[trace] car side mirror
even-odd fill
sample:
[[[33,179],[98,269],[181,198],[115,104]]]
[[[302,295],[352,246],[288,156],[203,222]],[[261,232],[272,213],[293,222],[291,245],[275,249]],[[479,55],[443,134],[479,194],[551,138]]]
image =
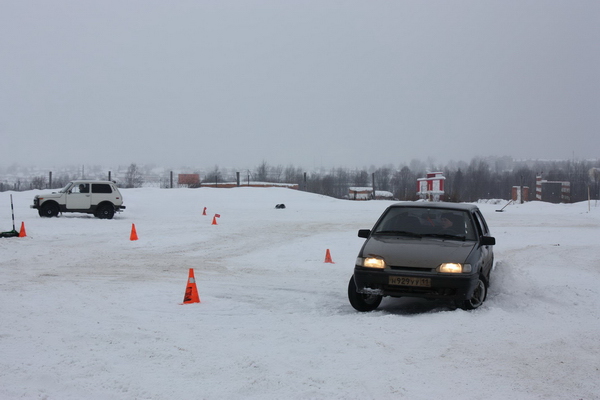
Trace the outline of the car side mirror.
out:
[[[370,229],[360,229],[358,232],[358,237],[363,238],[368,238],[371,232]]]
[[[483,236],[481,239],[481,245],[486,246],[492,246],[496,244],[495,238],[493,237],[487,236]]]

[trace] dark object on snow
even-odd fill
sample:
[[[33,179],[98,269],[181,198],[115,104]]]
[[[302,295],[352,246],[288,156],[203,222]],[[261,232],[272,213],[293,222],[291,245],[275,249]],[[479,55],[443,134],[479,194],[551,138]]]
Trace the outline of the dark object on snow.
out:
[[[19,236],[19,232],[17,232],[15,228],[14,215],[14,210],[13,203],[12,194],[10,195],[11,207],[12,219],[13,229],[10,231],[4,232],[0,232],[0,237],[15,237]]]
[[[274,207],[277,209],[284,209],[286,208],[285,204],[278,204]]]
[[[0,237],[4,238],[5,237],[18,237],[20,233],[15,230],[11,230],[11,231],[4,232],[0,232]]]
[[[503,212],[506,207],[512,203],[513,203],[513,200],[510,200],[505,206],[498,210],[495,211],[498,212]]]

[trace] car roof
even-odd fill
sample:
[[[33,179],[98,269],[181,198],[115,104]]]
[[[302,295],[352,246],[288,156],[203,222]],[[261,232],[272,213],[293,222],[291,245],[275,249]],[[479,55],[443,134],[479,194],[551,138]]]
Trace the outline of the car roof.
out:
[[[116,183],[112,181],[100,180],[93,180],[81,179],[77,179],[79,180],[74,180],[71,182],[78,183],[106,183],[113,184]]]
[[[435,202],[400,202],[398,203],[394,203],[389,207],[409,207],[424,208],[449,209],[465,211],[474,211],[479,209],[475,204],[461,203]]]

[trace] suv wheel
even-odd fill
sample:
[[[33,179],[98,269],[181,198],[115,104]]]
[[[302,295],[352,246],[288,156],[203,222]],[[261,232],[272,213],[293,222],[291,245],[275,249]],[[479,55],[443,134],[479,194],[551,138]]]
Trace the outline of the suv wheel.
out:
[[[375,310],[380,304],[382,300],[382,295],[366,294],[358,293],[356,290],[356,286],[353,275],[350,279],[348,287],[348,296],[350,303],[357,311],[366,312]]]
[[[97,210],[95,214],[95,216],[101,219],[112,219],[114,215],[115,211],[114,210],[114,206],[111,204],[102,204]]]
[[[464,301],[461,308],[465,310],[472,310],[477,308],[482,305],[486,298],[487,294],[487,290],[488,286],[486,282],[480,277],[478,281],[477,286],[475,289],[471,298]]]
[[[59,206],[55,203],[51,202],[49,203],[44,203],[40,208],[38,212],[38,214],[42,217],[54,217],[58,216],[59,210]]]

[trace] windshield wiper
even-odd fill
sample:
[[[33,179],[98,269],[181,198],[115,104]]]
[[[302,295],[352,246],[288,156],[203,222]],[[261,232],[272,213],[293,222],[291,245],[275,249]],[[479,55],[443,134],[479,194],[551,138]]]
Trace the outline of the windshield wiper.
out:
[[[421,236],[440,238],[458,240],[465,241],[467,236],[461,235],[444,234],[438,233],[427,233],[429,234],[424,234]]]
[[[376,234],[389,235],[397,235],[402,236],[417,237],[421,239],[422,235],[417,233],[407,231],[389,230],[386,230],[382,231],[378,231],[374,233]]]

